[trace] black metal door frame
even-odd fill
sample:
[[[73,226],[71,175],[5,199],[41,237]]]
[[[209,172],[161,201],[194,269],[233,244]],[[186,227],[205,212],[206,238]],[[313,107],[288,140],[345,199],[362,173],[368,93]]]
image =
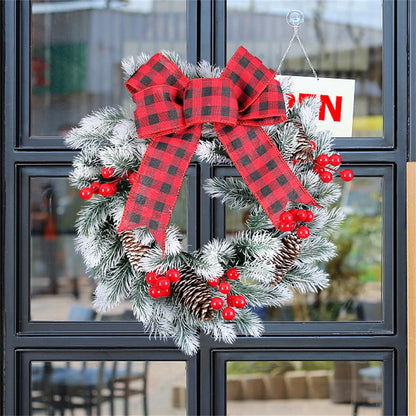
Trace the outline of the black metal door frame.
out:
[[[92,322],[84,325],[69,323],[31,323],[28,318],[27,267],[27,236],[28,218],[24,206],[28,203],[24,177],[33,168],[40,168],[44,172],[58,175],[70,166],[74,153],[64,148],[62,138],[29,138],[30,60],[30,2],[7,0],[1,4],[2,86],[2,172],[1,208],[2,212],[1,246],[2,250],[2,320],[4,381],[2,394],[4,414],[29,414],[30,398],[29,360],[100,359],[126,359],[181,360],[187,362],[188,414],[225,414],[225,363],[229,360],[272,360],[327,359],[381,360],[385,363],[384,414],[407,414],[406,306],[406,232],[405,211],[406,201],[405,182],[407,156],[415,156],[416,113],[408,111],[415,108],[416,48],[412,39],[415,29],[411,23],[416,17],[416,2],[384,0],[383,43],[384,138],[336,139],[336,145],[345,162],[354,166],[359,175],[381,176],[385,179],[384,222],[383,296],[384,320],[380,323],[339,323],[317,322],[308,324],[294,323],[266,323],[266,334],[260,339],[241,337],[231,346],[215,342],[209,337],[201,335],[201,351],[198,356],[190,358],[176,350],[172,342],[150,341],[144,331],[137,331],[137,324]],[[222,0],[188,0],[187,19],[188,28],[187,43],[188,58],[192,63],[202,58],[222,66],[226,59],[226,2]],[[222,212],[203,192],[196,191],[194,200],[197,214],[194,242],[201,244],[221,231]],[[228,169],[194,164],[192,175],[198,185],[211,175],[232,174]]]

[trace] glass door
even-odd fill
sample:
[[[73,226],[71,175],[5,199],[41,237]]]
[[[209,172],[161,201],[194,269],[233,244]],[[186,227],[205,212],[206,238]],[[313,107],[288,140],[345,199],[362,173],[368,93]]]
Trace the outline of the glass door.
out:
[[[127,105],[129,98],[124,86],[120,62],[123,57],[144,52],[152,54],[162,49],[176,50],[183,58],[196,55],[196,40],[189,41],[188,29],[196,19],[196,4],[180,0],[140,1],[3,1],[2,26],[7,32],[4,42],[7,84],[4,103],[12,103],[5,112],[3,173],[10,179],[9,186],[16,191],[5,196],[6,208],[2,222],[5,227],[5,254],[1,256],[5,263],[4,302],[6,323],[5,358],[7,362],[4,415],[26,414],[178,414],[197,414],[196,387],[197,360],[178,351],[171,342],[149,339],[126,301],[109,313],[97,313],[93,308],[95,282],[90,279],[74,243],[76,216],[83,203],[77,191],[69,185],[68,177],[75,153],[64,146],[63,137],[85,115],[105,106]],[[194,163],[187,172],[173,217],[182,232],[184,244],[194,249],[197,244],[196,196],[198,187],[198,168]]]
[[[406,38],[406,3],[377,0],[359,1],[250,1],[228,0],[225,12],[226,34],[224,38],[225,50],[218,46],[221,56],[220,65],[225,63],[241,43],[269,66],[276,69],[288,45],[293,29],[285,22],[289,10],[302,10],[305,20],[298,31],[311,61],[320,77],[356,80],[352,137],[336,137],[335,146],[348,166],[355,172],[355,180],[342,186],[340,204],[347,216],[339,232],[332,236],[338,250],[338,256],[326,266],[331,278],[331,288],[314,294],[295,294],[292,300],[279,308],[266,308],[258,312],[265,322],[266,331],[261,339],[240,338],[231,346],[219,347],[207,339],[209,346],[201,353],[203,370],[214,367],[214,379],[203,384],[201,391],[210,392],[213,398],[201,397],[201,404],[215,414],[274,414],[297,415],[340,414],[406,414],[406,375],[405,274],[405,191],[404,187],[407,133],[406,75],[407,59],[401,52]],[[246,212],[223,206],[215,202],[213,208],[214,235],[221,237],[232,235],[245,229]],[[302,50],[295,41],[282,65],[282,75],[313,76]],[[215,177],[238,177],[238,172],[230,166],[218,166],[213,169]],[[391,394],[395,384],[397,394]]]

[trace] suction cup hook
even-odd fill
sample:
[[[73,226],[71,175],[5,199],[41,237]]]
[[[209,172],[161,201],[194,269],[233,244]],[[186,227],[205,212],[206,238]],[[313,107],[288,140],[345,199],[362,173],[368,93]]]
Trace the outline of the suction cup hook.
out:
[[[287,24],[295,28],[299,28],[304,22],[304,16],[302,12],[298,10],[293,10],[289,11],[286,17]]]
[[[286,50],[283,55],[279,65],[277,69],[277,73],[281,75],[281,68],[284,61],[287,55],[289,50],[295,39],[297,39],[307,61],[316,79],[319,80],[319,78],[310,60],[305,48],[300,39],[299,34],[299,28],[304,22],[304,15],[302,11],[296,10],[292,10],[287,13],[286,18],[287,24],[293,28],[293,33],[288,46]]]

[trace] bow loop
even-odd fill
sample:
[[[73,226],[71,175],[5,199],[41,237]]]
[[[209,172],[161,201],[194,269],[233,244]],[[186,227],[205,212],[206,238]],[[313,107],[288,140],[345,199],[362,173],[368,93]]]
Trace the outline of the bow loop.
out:
[[[249,53],[246,49],[240,46],[236,52],[232,57],[221,74],[221,78],[229,78],[234,85],[234,90],[238,100],[240,113],[248,108],[260,95],[275,77],[276,72],[264,66],[262,62],[257,58]]]
[[[138,136],[144,138],[161,135],[165,135],[179,130],[183,130],[186,126],[183,114],[183,90],[178,89],[167,85],[156,85],[137,92],[133,95],[133,100],[135,101],[137,108],[135,112],[135,124]]]
[[[253,103],[239,114],[239,120],[241,124],[254,126],[279,124],[286,120],[286,109],[283,94],[280,85],[276,80],[272,80],[270,83]]]
[[[125,84],[130,93],[133,94],[148,87],[166,84],[179,89],[184,89],[188,81],[186,77],[178,67],[161,53],[157,53],[149,59],[149,61],[140,67],[136,72]]]

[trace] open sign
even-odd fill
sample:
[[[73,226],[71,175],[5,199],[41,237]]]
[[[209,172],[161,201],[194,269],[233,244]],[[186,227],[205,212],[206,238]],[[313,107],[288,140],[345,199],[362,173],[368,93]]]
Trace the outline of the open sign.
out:
[[[355,81],[348,79],[341,79],[321,78],[317,79],[309,77],[290,77],[291,89],[291,93],[287,95],[289,108],[293,107],[296,102],[300,103],[304,100],[311,97],[318,98],[321,103],[317,124],[318,130],[330,130],[335,137],[352,137],[353,112]]]

